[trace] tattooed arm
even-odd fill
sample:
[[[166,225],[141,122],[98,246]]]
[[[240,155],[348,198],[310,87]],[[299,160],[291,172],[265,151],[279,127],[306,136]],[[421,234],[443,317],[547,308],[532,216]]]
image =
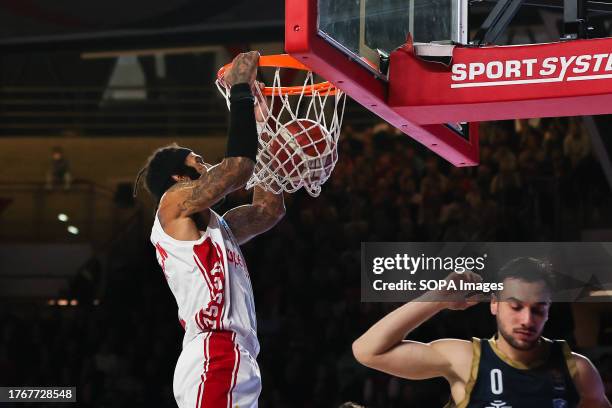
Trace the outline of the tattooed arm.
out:
[[[253,172],[254,166],[253,160],[242,155],[232,155],[224,159],[221,163],[207,170],[199,179],[194,181],[190,180],[179,182],[170,188],[160,206],[164,213],[170,213],[170,219],[179,218],[184,218],[209,208],[229,193],[244,186]],[[257,74],[259,54],[256,50],[239,54],[233,61],[232,66],[225,76],[225,80],[228,86],[244,83],[253,84]],[[230,127],[230,134],[228,138],[231,142],[232,134]]]
[[[244,244],[254,237],[267,231],[277,224],[281,220],[285,213],[283,194],[276,194],[266,191],[262,188],[257,186],[254,190],[252,204],[240,206],[228,211],[223,217],[230,227],[236,239],[240,245]],[[261,92],[254,92],[254,94],[259,102],[255,108],[255,114],[257,122],[265,122],[268,118],[269,114],[268,107],[268,102],[265,98],[261,98]],[[264,84],[256,81],[255,85],[263,90]]]
[[[176,218],[183,218],[202,211],[208,209],[229,193],[243,187],[253,172],[254,164],[252,160],[242,157],[231,157],[225,159],[217,165],[211,168],[198,179],[178,182],[168,190],[161,205],[174,214]]]
[[[283,194],[276,194],[266,191],[262,188],[257,186],[254,189],[252,204],[240,206],[230,210],[223,217],[228,224],[240,246],[254,237],[267,231],[277,224],[281,220],[285,213]]]

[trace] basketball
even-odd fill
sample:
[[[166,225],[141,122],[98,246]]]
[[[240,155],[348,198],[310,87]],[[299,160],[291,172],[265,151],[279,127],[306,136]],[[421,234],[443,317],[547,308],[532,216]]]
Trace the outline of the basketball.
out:
[[[303,180],[307,183],[317,182],[328,179],[337,158],[334,139],[317,122],[307,119],[297,119],[281,127],[275,136],[270,139],[269,150],[271,154],[269,167],[281,178],[289,179],[293,183],[299,183]]]

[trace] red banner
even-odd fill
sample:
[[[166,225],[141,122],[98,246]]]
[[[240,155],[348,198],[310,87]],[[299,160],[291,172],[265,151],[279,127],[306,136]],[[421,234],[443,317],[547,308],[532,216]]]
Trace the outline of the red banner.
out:
[[[612,113],[612,38],[530,45],[475,48],[459,47],[454,48],[452,64],[448,66],[437,63],[423,61],[414,54],[413,47],[409,44],[393,52],[391,56],[389,94],[388,104],[395,110],[407,114],[419,123],[438,123],[452,121],[477,121],[518,118]]]

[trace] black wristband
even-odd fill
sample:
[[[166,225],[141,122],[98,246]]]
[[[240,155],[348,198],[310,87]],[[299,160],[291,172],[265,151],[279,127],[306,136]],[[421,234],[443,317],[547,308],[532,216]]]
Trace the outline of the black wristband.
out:
[[[232,86],[230,90],[230,103],[236,102],[245,99],[250,99],[253,104],[254,102],[254,97],[250,85],[247,83],[240,83]]]
[[[246,157],[255,162],[257,153],[258,143],[258,137],[254,109],[254,98],[249,84],[245,83],[233,85],[230,91],[230,122],[228,135],[226,157]]]

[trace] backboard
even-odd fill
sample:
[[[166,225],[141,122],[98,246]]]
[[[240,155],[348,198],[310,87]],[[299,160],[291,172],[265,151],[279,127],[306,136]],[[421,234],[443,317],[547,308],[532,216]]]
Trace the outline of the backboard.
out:
[[[409,33],[415,42],[467,43],[467,27],[468,0],[285,0],[285,50],[316,73],[344,91],[347,95],[383,119],[457,166],[470,166],[478,164],[478,138],[477,125],[433,119],[430,114],[425,122],[409,110],[398,109],[389,103],[389,96],[393,94],[393,82],[389,78],[390,72],[398,72],[402,70],[400,65],[391,64],[393,54],[407,43]],[[408,93],[411,89],[401,88]]]
[[[317,0],[318,16],[317,33],[325,40],[366,67],[376,71],[380,69],[380,55],[388,57],[392,51],[406,42],[409,32],[415,42],[424,43],[434,42],[467,44],[467,34],[468,0]]]

